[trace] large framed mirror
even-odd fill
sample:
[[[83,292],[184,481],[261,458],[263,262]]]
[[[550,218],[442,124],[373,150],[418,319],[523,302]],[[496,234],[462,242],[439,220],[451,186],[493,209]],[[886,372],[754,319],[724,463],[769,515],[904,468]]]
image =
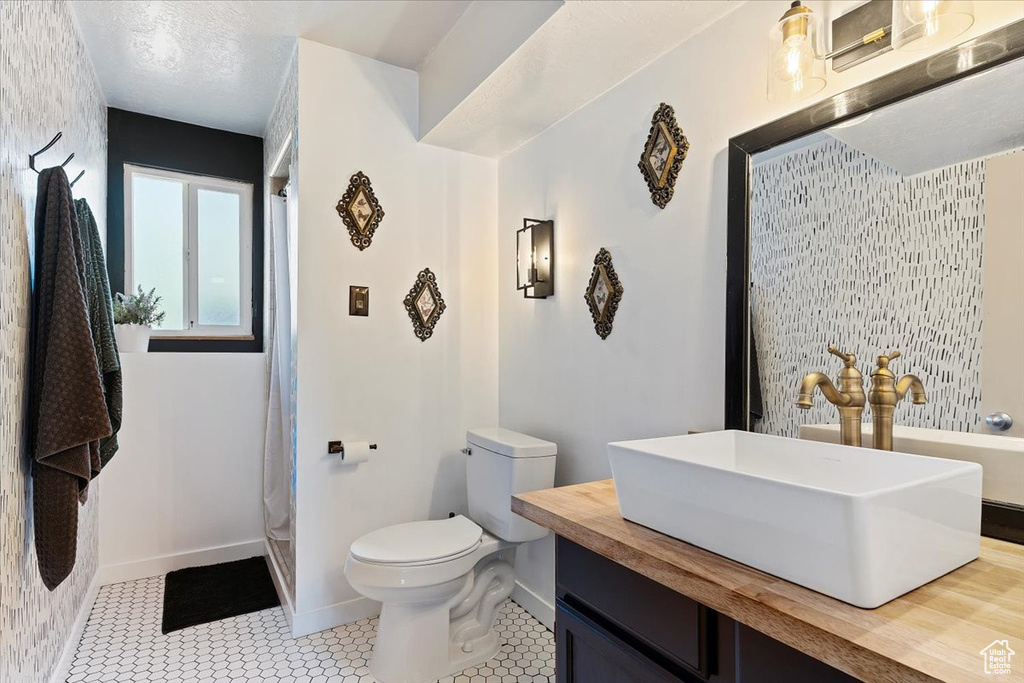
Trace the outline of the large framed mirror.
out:
[[[820,394],[807,411],[795,404],[802,377],[816,371],[835,379],[843,363],[827,351],[830,344],[856,356],[867,393],[877,357],[900,350],[890,369],[920,377],[928,402],[914,406],[909,395],[895,407],[894,449],[979,461],[985,468],[983,534],[1024,543],[1024,378],[1024,23],[1019,21],[731,139],[729,153],[727,323],[725,427],[838,442],[840,415]],[[864,445],[871,447],[872,414],[864,410]]]

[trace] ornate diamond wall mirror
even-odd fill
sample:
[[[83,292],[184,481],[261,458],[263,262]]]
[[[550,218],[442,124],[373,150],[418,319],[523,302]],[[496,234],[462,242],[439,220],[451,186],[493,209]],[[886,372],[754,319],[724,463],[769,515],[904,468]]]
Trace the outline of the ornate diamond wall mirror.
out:
[[[647,182],[653,203],[663,209],[673,196],[675,182],[683,161],[686,157],[689,149],[689,143],[676,121],[673,108],[663,102],[653,116],[650,133],[638,166]]]
[[[369,178],[361,172],[357,172],[351,177],[349,186],[341,199],[335,207],[347,227],[353,244],[361,251],[370,246],[373,235],[385,214],[373,191]]]
[[[437,286],[435,274],[428,268],[424,268],[418,275],[416,281],[405,298],[404,305],[413,323],[414,333],[422,342],[428,339],[432,334],[436,322],[446,309],[446,305]]]
[[[618,278],[613,265],[611,255],[606,249],[602,248],[595,257],[591,278],[584,297],[590,309],[597,334],[604,340],[611,334],[613,320],[621,299],[624,289]]]

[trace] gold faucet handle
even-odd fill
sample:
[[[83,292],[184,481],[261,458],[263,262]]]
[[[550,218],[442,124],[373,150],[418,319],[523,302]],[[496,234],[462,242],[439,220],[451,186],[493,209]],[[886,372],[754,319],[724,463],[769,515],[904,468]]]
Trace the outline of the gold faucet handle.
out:
[[[877,364],[879,368],[887,368],[889,362],[901,356],[901,352],[897,350],[893,350],[890,354],[886,355],[879,355],[877,358]]]
[[[853,367],[856,362],[856,355],[852,353],[845,353],[838,350],[835,346],[829,344],[828,349],[829,353],[841,359],[845,363],[847,367]]]

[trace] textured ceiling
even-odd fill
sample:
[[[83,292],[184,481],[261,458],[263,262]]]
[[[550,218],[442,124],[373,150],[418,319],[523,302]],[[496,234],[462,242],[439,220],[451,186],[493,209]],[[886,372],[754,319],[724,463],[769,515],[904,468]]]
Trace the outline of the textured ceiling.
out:
[[[913,175],[974,159],[983,158],[1024,146],[1024,58],[1018,60],[876,111],[857,125],[830,129],[828,133],[905,175]]]
[[[341,2],[306,0],[73,0],[74,11],[110,106],[231,131],[262,135],[283,80],[297,37],[303,37],[403,67],[414,68],[425,60],[470,4],[470,0],[345,0]]]
[[[110,106],[226,130],[262,135],[284,79],[297,36],[410,69],[424,65],[473,2],[465,0],[72,0],[75,14]],[[598,1],[568,0],[519,46],[489,70],[489,74],[424,136],[424,142],[494,157],[511,151],[742,4],[734,0]],[[460,58],[467,64],[485,64],[495,41],[463,41],[473,49]]]
[[[605,0],[597,1],[569,0],[457,107],[422,137],[423,142],[497,158],[517,147],[592,100],[742,4],[734,1],[677,0],[673,2]]]

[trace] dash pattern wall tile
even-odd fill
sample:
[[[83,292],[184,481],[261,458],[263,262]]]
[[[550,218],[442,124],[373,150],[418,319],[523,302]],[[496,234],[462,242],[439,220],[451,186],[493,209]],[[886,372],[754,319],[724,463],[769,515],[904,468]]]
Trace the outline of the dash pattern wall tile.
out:
[[[69,4],[53,0],[0,2],[0,247],[0,680],[4,683],[40,683],[49,679],[97,568],[98,541],[97,488],[91,489],[90,501],[80,512],[77,564],[73,574],[51,594],[39,580],[33,544],[30,469],[25,443],[25,425],[30,297],[30,268],[37,175],[28,168],[28,154],[46,144],[60,130],[64,138],[38,159],[40,168],[60,163],[73,151],[76,156],[66,168],[72,180],[84,168],[87,173],[74,188],[75,197],[87,197],[103,233],[106,221],[106,106],[88,57],[74,27]]]
[[[752,172],[751,223],[751,312],[760,369],[765,417],[756,426],[757,430],[796,438],[800,424],[837,423],[835,408],[818,395],[811,411],[801,411],[794,404],[799,383],[806,373],[819,370],[834,378],[842,364],[825,350],[829,344],[857,354],[866,389],[878,355],[898,348],[903,354],[890,365],[897,376],[914,373],[924,381],[929,403],[915,407],[908,399],[897,407],[896,424],[959,431],[976,431],[980,424],[980,386],[985,160],[977,160],[907,177],[838,140],[829,140],[756,166]]]

